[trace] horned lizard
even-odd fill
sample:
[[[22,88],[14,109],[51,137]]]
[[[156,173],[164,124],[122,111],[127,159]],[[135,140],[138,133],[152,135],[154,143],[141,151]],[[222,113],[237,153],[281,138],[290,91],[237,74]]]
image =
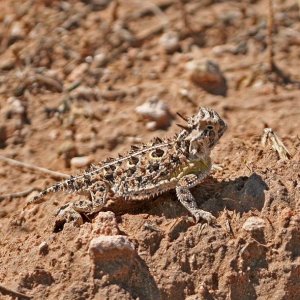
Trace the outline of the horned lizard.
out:
[[[93,166],[78,176],[72,176],[63,182],[59,182],[41,192],[27,203],[39,203],[43,201],[45,195],[63,190],[87,195],[86,199],[81,199],[73,202],[62,208],[59,214],[63,214],[67,221],[72,221],[80,219],[82,214],[86,215],[98,212],[103,208],[109,199],[144,200],[155,197],[168,190],[175,189],[178,199],[194,218],[196,222],[203,220],[212,224],[216,218],[210,213],[198,208],[190,189],[202,182],[209,173],[212,165],[210,157],[210,153],[225,131],[227,126],[217,113],[212,109],[201,107],[198,113],[188,118],[178,115],[187,123],[183,125],[177,124],[182,130],[171,139],[164,139],[156,138],[148,144],[140,146],[132,146],[128,153],[115,159],[109,158],[101,163]]]

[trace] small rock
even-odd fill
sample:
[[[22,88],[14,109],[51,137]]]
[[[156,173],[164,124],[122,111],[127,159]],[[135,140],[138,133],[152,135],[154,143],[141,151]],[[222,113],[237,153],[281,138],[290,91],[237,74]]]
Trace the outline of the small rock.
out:
[[[253,208],[258,208],[256,209],[261,210],[263,208],[265,201],[265,190],[268,190],[269,188],[260,175],[253,173],[248,179],[245,183],[243,188],[241,189],[240,194],[240,200],[242,205],[244,209],[244,211],[248,211]]]
[[[11,35],[15,37],[19,37],[23,38],[25,35],[23,27],[21,23],[19,22],[14,22],[11,30]]]
[[[29,120],[27,114],[27,109],[23,102],[19,99],[15,97],[9,97],[7,100],[8,106],[4,108],[5,115],[7,119],[14,119],[18,120],[21,127],[22,127],[23,124],[28,124],[29,122]]]
[[[159,74],[157,70],[149,70],[148,75],[147,73],[147,78],[151,80],[155,80],[159,79]]]
[[[248,49],[247,48],[247,44],[245,43],[241,43],[237,45],[233,44],[231,44],[219,45],[212,48],[212,52],[215,56],[220,57],[228,53],[235,55],[240,54],[246,54]]]
[[[212,53],[217,56],[221,56],[228,53],[234,53],[236,48],[235,45],[231,44],[226,44],[224,45],[218,45],[212,48]]]
[[[170,54],[174,52],[179,49],[180,46],[179,41],[179,37],[178,33],[173,31],[170,31],[163,34],[160,39],[160,44],[164,49],[166,52]]]
[[[44,255],[48,254],[49,250],[49,244],[48,246],[47,242],[43,241],[39,246],[39,254]]]
[[[63,142],[60,146],[58,151],[59,155],[68,155],[68,157],[75,157],[77,152],[77,150],[76,146],[73,142],[69,141]]]
[[[95,218],[93,224],[92,222],[93,231],[93,235],[97,236],[102,235],[110,236],[113,235],[118,235],[120,232],[115,215],[113,212],[109,211],[105,212],[99,212],[97,216]]]
[[[48,135],[49,139],[54,141],[55,140],[58,138],[59,134],[58,130],[54,129],[54,130],[49,131]]]
[[[63,29],[70,30],[78,28],[80,25],[80,23],[82,16],[81,14],[75,14],[77,15],[73,15],[68,19],[61,25]]]
[[[81,143],[85,143],[91,141],[94,135],[92,134],[94,133],[89,134],[85,133],[77,133],[75,137],[75,140]]]
[[[76,145],[71,141],[67,141],[60,145],[60,146],[58,150],[58,155],[64,159],[66,168],[71,166],[70,162],[72,158],[77,156],[78,153]]]
[[[209,60],[200,61],[194,60],[192,61],[191,61],[186,64],[186,68],[190,73],[190,78],[193,82],[197,84],[201,84],[204,82],[220,82],[221,79],[219,66],[213,62]]]
[[[134,42],[135,41],[135,37],[134,36],[129,30],[124,27],[123,21],[119,22],[118,21],[114,23],[113,29],[114,33],[118,35],[118,36],[121,40],[129,43],[130,44]]]
[[[91,162],[92,161],[91,157],[87,156],[84,156],[80,157],[75,157],[71,158],[70,163],[72,167],[78,168],[82,168],[88,166]]]
[[[265,227],[265,222],[262,218],[253,216],[254,217],[249,217],[245,222],[242,227],[245,231],[251,232],[256,231],[260,231],[264,229]]]
[[[22,24],[23,23],[18,22],[14,22],[11,29],[9,40],[9,45],[11,45],[17,41],[24,39],[26,34],[25,33],[24,28]]]
[[[106,100],[111,101],[119,100],[123,98],[127,95],[127,92],[123,90],[106,90],[101,92],[100,94],[102,98]]]
[[[128,138],[127,136],[128,143],[133,144],[137,144],[142,143],[142,138],[140,137],[133,136],[129,136]]]
[[[149,131],[153,131],[157,129],[157,123],[154,121],[149,121],[151,122],[147,122],[146,127]]]
[[[24,114],[25,110],[25,108],[21,101],[18,99],[14,97],[11,97],[7,99],[8,104],[10,105],[10,110],[8,111],[12,114],[20,115]]]
[[[89,253],[91,257],[94,261],[113,260],[117,257],[121,258],[126,259],[126,257],[131,257],[135,252],[135,248],[132,242],[129,241],[128,237],[121,235],[117,235],[113,236],[100,236],[91,240],[89,247]]]
[[[15,67],[15,63],[16,59],[14,58],[5,58],[7,59],[2,59],[0,63],[0,70],[7,71],[11,70]]]
[[[167,104],[160,100],[156,97],[152,97],[149,99],[144,103],[136,108],[136,112],[145,118],[145,119],[150,121],[150,124],[146,127],[151,130],[158,129],[164,129],[170,126],[171,120],[171,114],[167,105]]]
[[[186,63],[186,70],[188,71],[190,79],[192,82],[198,85],[208,92],[212,94],[221,95],[225,96],[227,92],[227,85],[226,80],[219,67],[217,64],[209,60],[194,60]]]
[[[196,103],[195,99],[195,95],[192,93],[193,92],[187,89],[183,88],[179,90],[179,94],[182,99],[192,103]]]
[[[7,216],[8,214],[9,213],[5,210],[1,210],[0,213],[0,218],[3,218]],[[1,225],[0,227],[1,229]]]
[[[94,57],[92,64],[96,66],[94,67],[103,67],[107,62],[108,56],[104,53],[98,53],[100,54],[96,54]]]
[[[15,20],[16,15],[14,14],[15,15],[11,14],[5,14],[3,17],[2,24],[7,27],[11,25]]]

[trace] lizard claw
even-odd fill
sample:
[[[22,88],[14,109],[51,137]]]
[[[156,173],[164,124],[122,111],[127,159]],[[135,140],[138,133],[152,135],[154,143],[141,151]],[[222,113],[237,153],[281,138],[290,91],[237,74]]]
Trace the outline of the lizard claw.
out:
[[[79,226],[83,224],[83,220],[81,216],[78,212],[73,209],[72,205],[68,204],[66,205],[65,205],[58,210],[56,214],[56,223],[61,224],[67,223],[71,223],[76,226]]]
[[[197,210],[194,214],[195,219],[196,223],[199,223],[200,220],[206,221],[209,225],[212,225],[216,223],[216,218],[209,212],[201,210]]]

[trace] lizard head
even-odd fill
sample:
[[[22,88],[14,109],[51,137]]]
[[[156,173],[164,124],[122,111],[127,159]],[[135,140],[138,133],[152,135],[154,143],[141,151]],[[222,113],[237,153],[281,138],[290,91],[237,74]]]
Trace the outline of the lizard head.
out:
[[[186,122],[187,124],[178,126],[184,129],[178,136],[181,141],[188,142],[188,151],[191,158],[199,158],[206,154],[216,145],[218,141],[227,129],[227,125],[221,118],[217,112],[209,108],[200,107],[198,113],[187,119],[182,117]]]

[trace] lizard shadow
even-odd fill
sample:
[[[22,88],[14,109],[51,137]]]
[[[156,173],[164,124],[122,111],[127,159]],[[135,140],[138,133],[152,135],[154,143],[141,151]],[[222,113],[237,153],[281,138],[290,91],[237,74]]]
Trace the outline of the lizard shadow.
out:
[[[199,202],[201,208],[209,211],[214,214],[226,208],[226,209],[242,213],[255,209],[261,211],[264,206],[265,200],[265,191],[269,189],[268,185],[262,178],[262,177],[254,172],[249,176],[241,176],[233,180],[219,181],[211,177],[208,178],[207,183],[195,188],[194,195]]]
[[[215,215],[225,208],[229,210],[234,210],[241,213],[255,209],[260,211],[263,207],[265,202],[265,190],[269,189],[267,185],[259,174],[254,173],[249,176],[241,176],[232,180],[220,181],[210,176],[200,185],[191,189],[191,191],[197,202],[198,207]],[[113,204],[112,206],[107,208],[107,210],[113,210],[118,216],[125,213],[136,214],[146,213],[151,215],[164,216],[167,218],[175,218],[181,215],[188,214],[186,210],[177,199],[175,191],[164,193],[164,194],[156,198],[140,201],[130,201],[120,204]]]

